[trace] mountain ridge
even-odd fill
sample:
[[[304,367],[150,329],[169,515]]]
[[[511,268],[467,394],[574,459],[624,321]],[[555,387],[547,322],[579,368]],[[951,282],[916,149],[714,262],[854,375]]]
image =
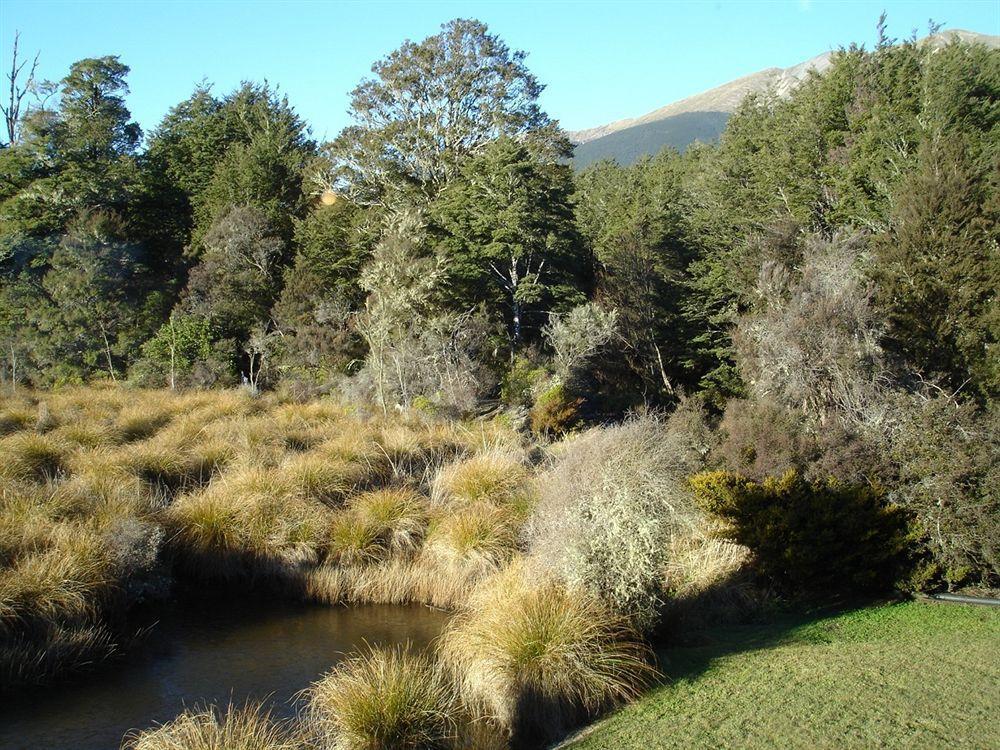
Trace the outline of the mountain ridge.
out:
[[[734,113],[746,96],[772,90],[782,97],[788,96],[812,71],[821,73],[830,67],[835,50],[829,50],[788,68],[772,67],[742,76],[726,83],[670,103],[642,115],[567,133],[575,145],[574,165],[579,169],[603,158],[613,158],[622,163],[629,163],[643,154],[655,153],[668,144],[681,151],[695,141],[713,141],[720,135],[730,114]],[[919,43],[941,46],[955,40],[982,43],[993,48],[1000,47],[1000,36],[956,29],[941,32],[921,39]]]

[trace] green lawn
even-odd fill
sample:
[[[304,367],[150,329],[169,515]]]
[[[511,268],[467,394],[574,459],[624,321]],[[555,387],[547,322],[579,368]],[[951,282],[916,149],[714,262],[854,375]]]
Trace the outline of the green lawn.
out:
[[[1000,748],[1000,609],[915,602],[874,607],[812,620],[785,618],[767,624],[705,631],[699,644],[660,650],[665,684],[649,692],[642,700],[607,718],[569,746],[574,750],[681,748]]]

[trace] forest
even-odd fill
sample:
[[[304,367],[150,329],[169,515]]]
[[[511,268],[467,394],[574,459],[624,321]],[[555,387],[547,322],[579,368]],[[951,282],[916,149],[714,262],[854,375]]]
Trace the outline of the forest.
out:
[[[0,564],[0,683],[33,684],[111,652],[123,612],[153,591],[167,559],[183,576],[248,581],[327,603],[427,601],[458,612],[441,642],[441,668],[396,650],[356,658],[311,688],[312,721],[350,748],[436,747],[465,713],[487,715],[517,743],[559,732],[641,691],[653,678],[645,639],[700,619],[733,617],[777,600],[823,602],[948,590],[993,591],[1000,582],[1000,51],[958,41],[939,46],[889,38],[883,18],[875,47],[846,47],[789,95],[749,96],[717,142],[646,157],[626,168],[607,160],[573,172],[571,141],[538,102],[543,89],[526,60],[479,21],[459,19],[377,61],[350,95],[351,126],[320,144],[286,97],[268,83],[248,82],[228,93],[203,83],[144,134],[126,107],[129,67],[116,56],[79,60],[59,82],[36,81],[30,64],[15,55],[0,164]],[[367,744],[359,695],[388,674],[412,681],[411,744]],[[205,717],[189,715],[134,742],[139,750],[173,747]],[[226,731],[269,734],[266,718],[252,713],[212,718]],[[560,633],[540,665],[519,648],[537,632]]]

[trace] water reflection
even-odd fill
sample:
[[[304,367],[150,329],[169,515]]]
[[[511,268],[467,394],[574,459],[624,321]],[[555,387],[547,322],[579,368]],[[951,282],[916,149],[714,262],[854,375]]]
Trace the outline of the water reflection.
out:
[[[424,607],[369,606],[349,608],[292,605],[285,601],[266,604],[237,601],[200,600],[181,603],[162,615],[144,642],[124,660],[58,688],[26,692],[0,705],[0,747],[4,750],[115,750],[128,730],[170,720],[184,708],[207,702],[243,704],[247,700],[265,700],[279,717],[293,714],[292,698],[345,655],[365,643],[379,645],[411,642],[415,648],[425,648],[439,633],[448,616]]]

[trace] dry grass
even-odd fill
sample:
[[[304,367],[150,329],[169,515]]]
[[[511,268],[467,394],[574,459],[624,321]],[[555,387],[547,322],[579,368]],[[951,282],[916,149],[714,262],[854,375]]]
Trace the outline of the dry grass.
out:
[[[627,621],[582,592],[570,592],[542,578],[519,561],[488,580],[476,592],[466,610],[455,616],[442,638],[441,655],[459,684],[462,696],[471,707],[509,730],[516,739],[553,737],[586,716],[635,696],[654,672],[647,662],[647,651]]]
[[[517,519],[509,510],[480,503],[454,511],[441,513],[430,528],[426,545],[428,554],[447,565],[456,568],[470,566],[490,572],[497,570],[510,560],[516,551]]]
[[[499,506],[524,506],[529,495],[529,474],[520,456],[514,451],[504,448],[490,448],[480,453],[442,467],[434,478],[432,494],[435,503],[442,505],[465,505],[479,503],[488,503]]]
[[[371,648],[346,660],[308,689],[310,720],[320,736],[327,738],[328,746],[342,750],[430,750],[447,747],[455,732],[456,703],[450,684],[440,669],[426,658],[401,648]]]
[[[72,447],[50,435],[38,434],[34,432],[23,431],[12,434],[0,439],[0,455],[3,459],[0,463],[0,479],[19,480],[44,480],[57,477],[65,468],[65,464]]]
[[[235,706],[231,704],[224,709],[211,706],[201,710],[187,710],[172,721],[156,728],[136,733],[126,739],[124,746],[125,750],[296,750],[307,747],[302,739],[293,735],[287,726],[272,720],[269,714],[258,705]]]
[[[205,488],[181,496],[164,512],[173,545],[181,555],[190,558],[204,575],[226,577],[241,573],[253,575],[255,560],[265,564],[283,563],[293,566],[316,559],[326,543],[328,511],[307,499],[279,473],[259,468],[247,468],[225,473]],[[205,568],[203,562],[219,563]]]

